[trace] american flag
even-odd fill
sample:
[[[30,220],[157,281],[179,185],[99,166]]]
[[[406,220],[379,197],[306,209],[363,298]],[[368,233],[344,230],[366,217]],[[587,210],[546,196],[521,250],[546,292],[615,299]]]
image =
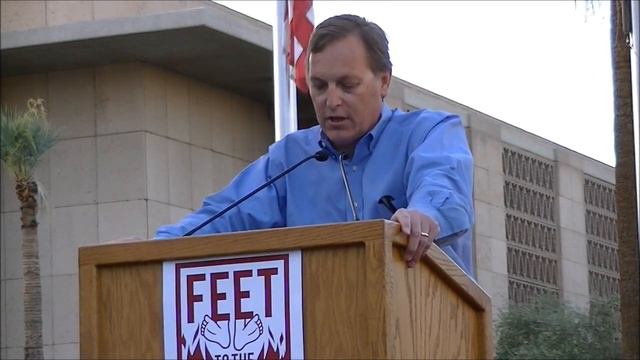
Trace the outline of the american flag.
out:
[[[314,17],[312,4],[313,0],[293,0],[289,1],[285,0],[288,4],[285,8],[285,21],[288,26],[288,39],[289,43],[288,52],[288,61],[294,70],[292,74],[298,89],[304,93],[308,93],[308,88],[305,78],[305,61],[309,42],[311,34],[314,28]]]

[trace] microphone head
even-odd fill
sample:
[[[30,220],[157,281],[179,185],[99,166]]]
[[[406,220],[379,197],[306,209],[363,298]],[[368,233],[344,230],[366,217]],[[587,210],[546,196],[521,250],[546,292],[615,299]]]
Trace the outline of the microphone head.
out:
[[[325,150],[319,150],[319,151],[315,153],[314,158],[318,161],[322,162],[326,161],[329,157],[329,152]]]

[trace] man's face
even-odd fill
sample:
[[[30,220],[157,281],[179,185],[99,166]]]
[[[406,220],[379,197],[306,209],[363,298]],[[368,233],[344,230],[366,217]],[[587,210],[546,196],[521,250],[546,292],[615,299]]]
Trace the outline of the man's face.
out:
[[[331,141],[336,149],[343,152],[352,153],[356,143],[360,138],[374,127],[378,120],[382,104],[382,98],[387,95],[390,79],[390,73],[386,72],[374,74],[370,68],[364,43],[355,35],[351,35],[327,45],[321,52],[310,54],[308,68],[308,81],[311,97],[320,126]]]

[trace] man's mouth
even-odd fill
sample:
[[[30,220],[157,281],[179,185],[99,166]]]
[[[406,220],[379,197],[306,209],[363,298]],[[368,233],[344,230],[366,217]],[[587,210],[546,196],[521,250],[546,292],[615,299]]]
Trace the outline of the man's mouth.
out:
[[[346,120],[347,118],[348,117],[340,116],[329,116],[325,118],[331,123],[339,123]]]

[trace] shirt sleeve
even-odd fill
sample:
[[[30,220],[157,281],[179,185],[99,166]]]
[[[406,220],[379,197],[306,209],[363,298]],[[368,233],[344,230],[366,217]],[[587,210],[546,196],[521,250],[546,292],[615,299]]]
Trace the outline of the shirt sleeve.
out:
[[[473,161],[461,120],[458,116],[448,114],[436,122],[424,121],[433,125],[421,133],[416,131],[416,145],[410,154],[405,173],[405,180],[407,184],[407,190],[408,208],[417,210],[435,219],[439,224],[441,237],[462,231],[470,229],[474,221],[472,193],[473,185]],[[432,112],[429,116],[434,116]]]
[[[271,162],[269,155],[264,155],[239,173],[224,189],[205,198],[200,209],[188,215],[176,224],[162,226],[157,229],[155,238],[159,239],[180,237],[219,212],[235,201],[241,198],[266,182],[271,178],[270,172]],[[235,208],[193,234],[196,235],[281,227],[285,224],[282,208],[282,200],[278,195],[277,187],[271,185],[257,193]]]

